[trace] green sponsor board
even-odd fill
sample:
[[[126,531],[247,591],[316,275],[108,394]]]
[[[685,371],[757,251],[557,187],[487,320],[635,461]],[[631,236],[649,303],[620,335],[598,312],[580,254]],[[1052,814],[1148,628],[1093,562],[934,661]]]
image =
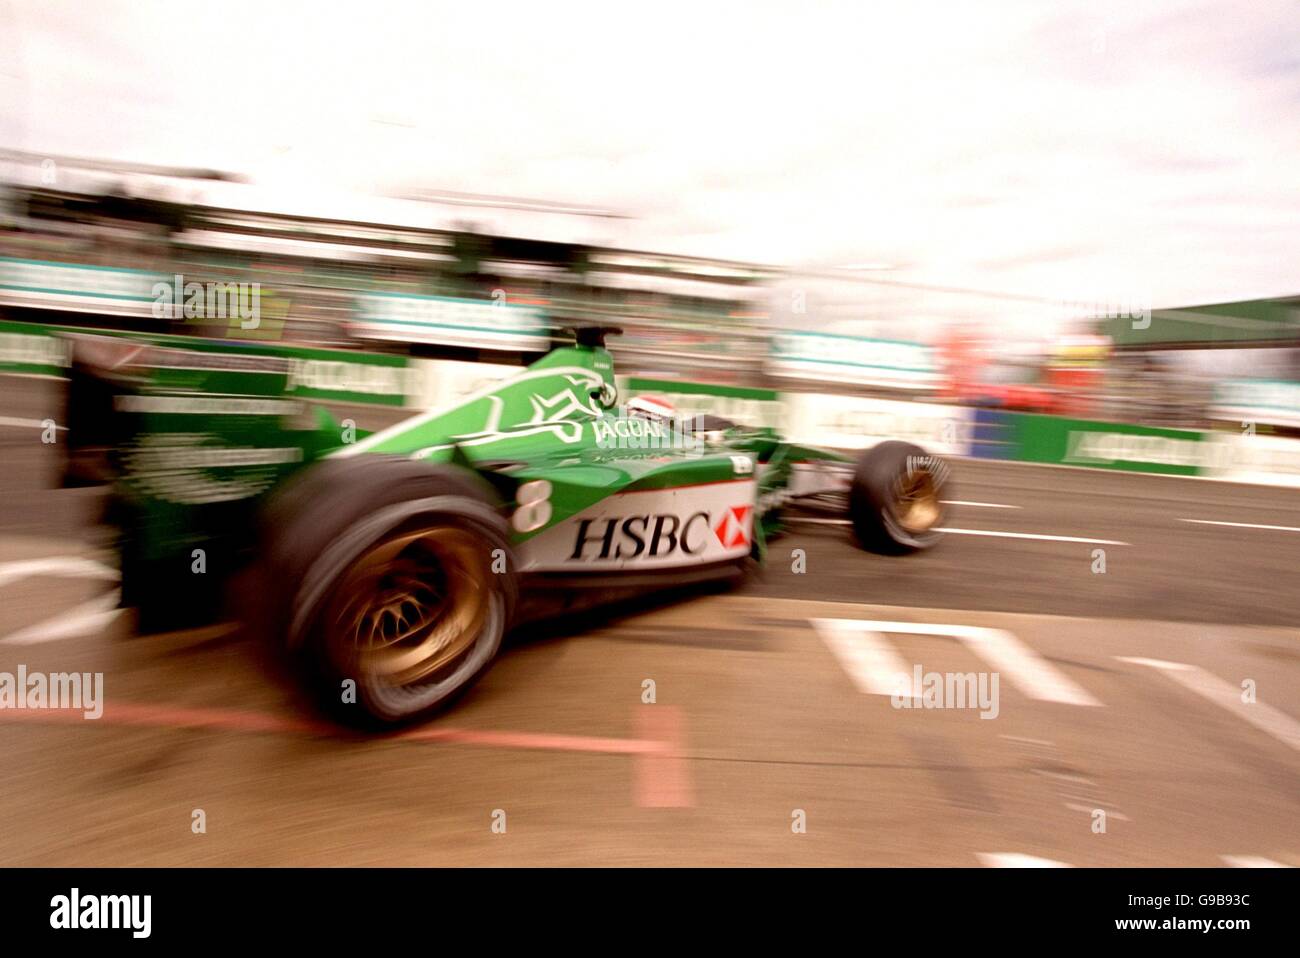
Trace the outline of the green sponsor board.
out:
[[[1203,434],[1199,432],[1027,414],[1012,414],[1011,431],[1015,458],[1024,461],[1187,476],[1198,476],[1207,450]]]
[[[0,322],[0,373],[15,373],[31,375],[62,376],[69,362],[68,343],[52,334],[52,328],[32,324]]]
[[[419,394],[421,369],[405,356],[281,347],[277,352],[289,359],[285,395],[306,398],[394,406],[408,405],[408,398]]]
[[[145,335],[126,331],[89,329],[24,323],[0,322],[0,373],[64,376],[69,362],[69,342],[59,334],[89,334],[131,338],[162,347],[184,350],[194,356],[207,355],[210,359],[175,365],[158,372],[165,385],[176,388],[189,388],[196,377],[231,367],[218,356],[232,361],[245,357],[266,357],[282,361],[276,365],[276,378],[269,389],[296,398],[404,407],[423,390],[423,368],[406,356],[298,347],[276,344],[257,344],[172,335]]]

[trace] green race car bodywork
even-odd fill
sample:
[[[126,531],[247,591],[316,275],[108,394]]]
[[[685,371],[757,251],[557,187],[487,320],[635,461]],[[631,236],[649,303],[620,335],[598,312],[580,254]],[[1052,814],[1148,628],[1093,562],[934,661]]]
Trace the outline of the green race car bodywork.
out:
[[[370,436],[335,421],[322,409],[311,410],[286,392],[286,363],[266,348],[212,341],[134,340],[100,343],[81,336],[78,356],[84,368],[98,346],[112,357],[97,364],[97,381],[113,384],[98,401],[112,406],[111,454],[113,458],[115,514],[128,518],[124,548],[151,568],[168,562],[190,567],[190,552],[230,539],[238,543],[259,498],[300,468],[326,456],[393,455],[431,463],[454,463],[492,476],[494,486],[515,496],[505,503],[521,572],[572,572],[691,567],[762,554],[766,540],[779,529],[780,504],[798,461],[848,462],[840,453],[784,442],[770,430],[694,422],[665,423],[619,415],[612,357],[601,344],[561,345],[514,377],[444,409],[417,414]],[[88,418],[74,407],[69,421]]]
[[[789,479],[792,462],[812,457],[843,462],[839,454],[784,443],[768,430],[750,430],[730,424],[710,430],[705,422],[658,422],[618,414],[611,355],[601,346],[576,345],[557,348],[518,376],[448,409],[414,417],[328,455],[347,456],[374,453],[404,456],[423,461],[455,463],[509,477],[515,497],[507,506],[521,571],[561,572],[702,565],[762,552],[766,536],[775,531],[777,512],[771,508]]]

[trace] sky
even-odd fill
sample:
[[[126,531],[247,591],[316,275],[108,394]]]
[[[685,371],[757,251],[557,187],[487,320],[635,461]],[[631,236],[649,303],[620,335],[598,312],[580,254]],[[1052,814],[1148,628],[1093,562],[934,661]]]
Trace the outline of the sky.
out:
[[[350,198],[424,189],[523,196],[623,211],[611,239],[631,247],[820,269],[870,265],[867,279],[1007,292],[1054,301],[1145,301],[1162,306],[1300,293],[1300,9],[1295,0],[1238,2],[854,2],[585,4],[553,3],[183,3],[0,0],[0,146],[37,152],[218,168],[245,174],[270,204],[307,213],[332,211]],[[902,288],[874,291],[871,308],[1035,322],[1021,306]]]

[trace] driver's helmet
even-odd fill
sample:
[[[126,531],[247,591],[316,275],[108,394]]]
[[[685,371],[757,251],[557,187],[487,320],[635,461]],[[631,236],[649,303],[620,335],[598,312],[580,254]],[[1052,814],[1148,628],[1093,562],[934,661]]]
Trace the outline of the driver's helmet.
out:
[[[668,400],[660,396],[647,394],[634,397],[627,402],[625,408],[627,417],[640,418],[662,423],[671,423],[678,418],[677,410]]]

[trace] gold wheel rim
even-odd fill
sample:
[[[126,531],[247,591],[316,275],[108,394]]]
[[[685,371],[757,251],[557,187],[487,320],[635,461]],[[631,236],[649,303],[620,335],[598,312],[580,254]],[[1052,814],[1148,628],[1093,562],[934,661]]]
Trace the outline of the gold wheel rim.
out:
[[[901,477],[898,483],[895,510],[898,523],[911,534],[921,534],[929,531],[939,520],[942,510],[934,477],[928,470],[919,469],[911,474]]]
[[[489,573],[482,542],[464,530],[448,525],[401,535],[375,545],[358,558],[334,587],[325,622],[327,643],[354,663],[360,675],[370,676],[390,686],[404,686],[425,680],[450,666],[471,649],[482,632],[489,604],[483,576]]]

